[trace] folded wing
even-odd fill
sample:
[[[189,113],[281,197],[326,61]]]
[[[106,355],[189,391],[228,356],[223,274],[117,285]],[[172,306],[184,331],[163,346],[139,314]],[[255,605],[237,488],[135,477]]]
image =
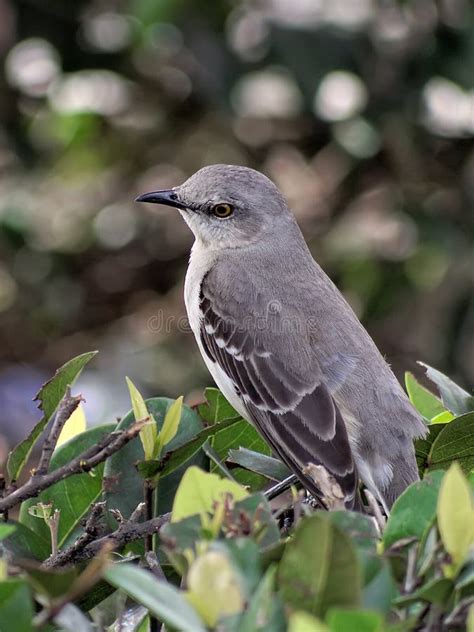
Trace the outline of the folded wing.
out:
[[[345,425],[342,415],[328,389],[322,381],[320,369],[313,357],[306,371],[303,362],[290,362],[287,354],[303,352],[298,328],[290,325],[283,327],[281,312],[271,313],[257,309],[255,315],[239,313],[236,307],[220,297],[216,290],[211,273],[204,278],[200,293],[201,340],[205,353],[215,362],[231,381],[236,392],[243,402],[249,418],[273,449],[313,495],[320,497],[320,493],[313,480],[302,472],[309,462],[324,466],[337,480],[344,494],[346,508],[352,508],[355,502],[358,480]],[[260,304],[257,296],[254,304]]]

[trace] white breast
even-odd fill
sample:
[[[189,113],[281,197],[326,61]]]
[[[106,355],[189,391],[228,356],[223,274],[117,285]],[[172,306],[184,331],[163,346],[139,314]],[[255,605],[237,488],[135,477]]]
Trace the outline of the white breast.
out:
[[[242,401],[237,393],[234,384],[218,364],[212,361],[204,350],[201,340],[200,332],[202,315],[199,307],[200,299],[200,289],[203,278],[216,262],[216,255],[196,242],[193,246],[185,282],[184,298],[190,326],[193,332],[203,359],[216,384],[228,401],[242,416],[248,420],[248,415]]]

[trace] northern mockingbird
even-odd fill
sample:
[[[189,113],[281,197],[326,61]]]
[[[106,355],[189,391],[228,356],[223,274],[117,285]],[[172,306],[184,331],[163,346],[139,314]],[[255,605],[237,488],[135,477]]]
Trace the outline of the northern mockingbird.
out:
[[[426,434],[426,428],[374,343],[336,287],[313,259],[293,215],[277,187],[261,173],[241,166],[213,165],[201,169],[180,186],[139,196],[136,201],[163,204],[177,208],[195,236],[185,283],[185,300],[189,321],[205,363],[222,393],[240,414],[254,425],[281,459],[299,478],[308,491],[320,499],[320,493],[313,480],[302,472],[310,462],[324,467],[340,484],[347,509],[358,505],[358,477],[388,510],[408,484],[418,479],[413,440]]]

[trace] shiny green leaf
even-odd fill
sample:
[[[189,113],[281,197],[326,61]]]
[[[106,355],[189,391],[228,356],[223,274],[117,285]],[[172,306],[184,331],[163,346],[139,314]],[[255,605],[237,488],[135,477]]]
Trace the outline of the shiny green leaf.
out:
[[[206,472],[194,466],[188,468],[182,478],[174,499],[171,522],[176,522],[182,519],[196,514],[209,513],[213,513],[215,503],[223,502],[227,494],[232,496],[236,502],[248,496],[248,492],[241,486],[233,481],[226,479],[222,479],[218,475]]]
[[[98,352],[95,351],[82,354],[71,360],[58,369],[53,377],[47,382],[42,387],[34,399],[39,402],[39,408],[43,411],[43,416],[31,431],[27,438],[15,447],[9,454],[7,465],[7,470],[11,481],[17,480],[33,449],[49,421],[56,410],[68,387],[72,385],[79,376],[85,366]]]
[[[166,476],[171,474],[188,463],[200,452],[202,447],[208,439],[224,428],[228,428],[241,422],[241,418],[228,419],[200,430],[188,441],[176,449],[170,451],[165,457],[161,476]]]
[[[231,463],[239,465],[246,469],[261,475],[269,479],[276,481],[282,481],[290,475],[290,471],[280,460],[270,456],[247,448],[239,447],[239,449],[230,449],[228,453],[227,461]]]
[[[143,499],[143,488],[144,482],[142,477],[136,468],[136,464],[144,460],[144,453],[141,441],[138,437],[131,441],[118,452],[107,459],[104,471],[104,490],[108,508],[119,509],[124,517],[128,517],[136,507]],[[193,464],[206,467],[207,459],[198,446],[186,460],[180,462],[170,471],[163,470],[160,475],[160,480],[157,491],[157,505],[155,509],[158,514],[163,514],[171,510],[173,499],[178,485],[182,475],[188,466]],[[202,429],[202,422],[197,414],[187,406],[183,405],[181,422],[176,435],[168,446],[170,453],[180,448],[194,438]],[[158,432],[161,428],[167,411],[174,401],[167,398],[153,398],[145,401],[148,411],[153,415]],[[117,426],[117,430],[122,430],[133,424],[135,419],[133,412],[129,412]]]
[[[163,448],[167,446],[174,438],[178,431],[179,424],[181,419],[183,403],[183,398],[181,395],[176,401],[171,404],[165,416],[163,425],[158,435],[157,442],[157,455],[161,455]]]
[[[423,480],[410,485],[394,503],[383,536],[383,542],[386,549],[402,539],[413,537],[421,540],[435,519],[438,495],[443,473],[434,471]]]
[[[382,617],[376,613],[368,611],[357,611],[337,609],[332,609],[327,616],[326,621],[329,626],[330,632],[382,632],[384,628],[384,623]]]
[[[442,401],[445,407],[456,415],[462,415],[469,412],[474,411],[474,397],[459,386],[449,378],[439,371],[420,361],[419,364],[426,368],[426,373],[429,379],[438,387]]]
[[[287,544],[278,568],[278,581],[280,594],[288,607],[298,610],[303,610],[315,616],[324,617],[329,610],[334,607],[356,608],[360,603],[361,599],[362,578],[356,552],[348,536],[331,522],[328,518],[319,512],[301,520],[293,536]]]
[[[449,554],[452,562],[446,569],[446,574],[449,578],[455,575],[465,560],[470,548],[474,543],[474,508],[472,503],[470,487],[458,464],[454,463],[445,475],[442,481],[439,493],[437,510],[438,526],[441,537],[446,550]]]
[[[0,630],[3,632],[33,632],[35,629],[32,622],[34,612],[32,599],[29,587],[25,581],[21,579],[11,579],[0,582]]]
[[[144,606],[165,625],[188,632],[205,632],[205,625],[195,610],[186,600],[180,591],[170,584],[158,580],[149,572],[131,564],[115,564],[106,570],[104,574],[105,579],[116,588],[122,591],[135,601]]]
[[[446,412],[446,410],[439,398],[418,382],[413,374],[409,372],[405,372],[405,386],[411,402],[417,410],[425,419],[429,421],[440,414]]]
[[[204,393],[206,401],[198,407],[198,412],[201,418],[209,424],[215,424],[230,419],[241,419],[241,415],[231,406],[220,391],[215,388],[206,388]]]
[[[467,474],[474,469],[474,412],[472,412],[458,417],[449,423],[444,425],[439,433],[434,440],[429,455],[427,463],[430,470],[443,469],[447,469],[453,461],[457,461],[461,467],[463,471]]]
[[[139,434],[144,450],[145,460],[152,460],[157,456],[158,450],[157,441],[158,433],[156,424],[154,418],[149,412],[141,394],[132,381],[126,376],[126,380],[130,395],[135,421],[143,420],[148,418],[148,422],[144,425]]]
[[[43,539],[49,539],[49,530],[45,522],[30,515],[29,510],[32,506],[42,503],[46,505],[51,504],[53,510],[60,509],[58,536],[58,545],[61,547],[81,529],[80,524],[88,512],[92,503],[100,499],[102,494],[102,479],[104,467],[103,463],[94,468],[94,477],[87,473],[82,473],[62,480],[42,492],[39,497],[22,503],[20,514],[20,522],[29,527]],[[90,447],[98,442],[107,434],[117,429],[114,423],[101,426],[97,426],[71,439],[56,450],[51,460],[50,470],[53,471],[66,464]]]

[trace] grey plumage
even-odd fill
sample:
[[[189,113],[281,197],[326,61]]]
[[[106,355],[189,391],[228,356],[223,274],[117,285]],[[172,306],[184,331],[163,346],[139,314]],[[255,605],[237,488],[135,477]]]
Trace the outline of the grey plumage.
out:
[[[166,203],[177,207],[196,236],[186,281],[185,296],[190,323],[204,359],[216,382],[229,400],[261,433],[280,457],[298,476],[310,492],[318,496],[316,485],[301,472],[308,462],[322,464],[338,481],[345,495],[346,506],[351,509],[357,501],[358,476],[388,509],[407,485],[418,478],[413,445],[413,438],[426,434],[425,425],[410,403],[378,349],[338,290],[313,259],[291,212],[275,185],[260,173],[243,167],[215,165],[200,170],[182,185],[170,191],[146,194],[138,200]],[[231,205],[230,217],[217,217],[215,205]]]

